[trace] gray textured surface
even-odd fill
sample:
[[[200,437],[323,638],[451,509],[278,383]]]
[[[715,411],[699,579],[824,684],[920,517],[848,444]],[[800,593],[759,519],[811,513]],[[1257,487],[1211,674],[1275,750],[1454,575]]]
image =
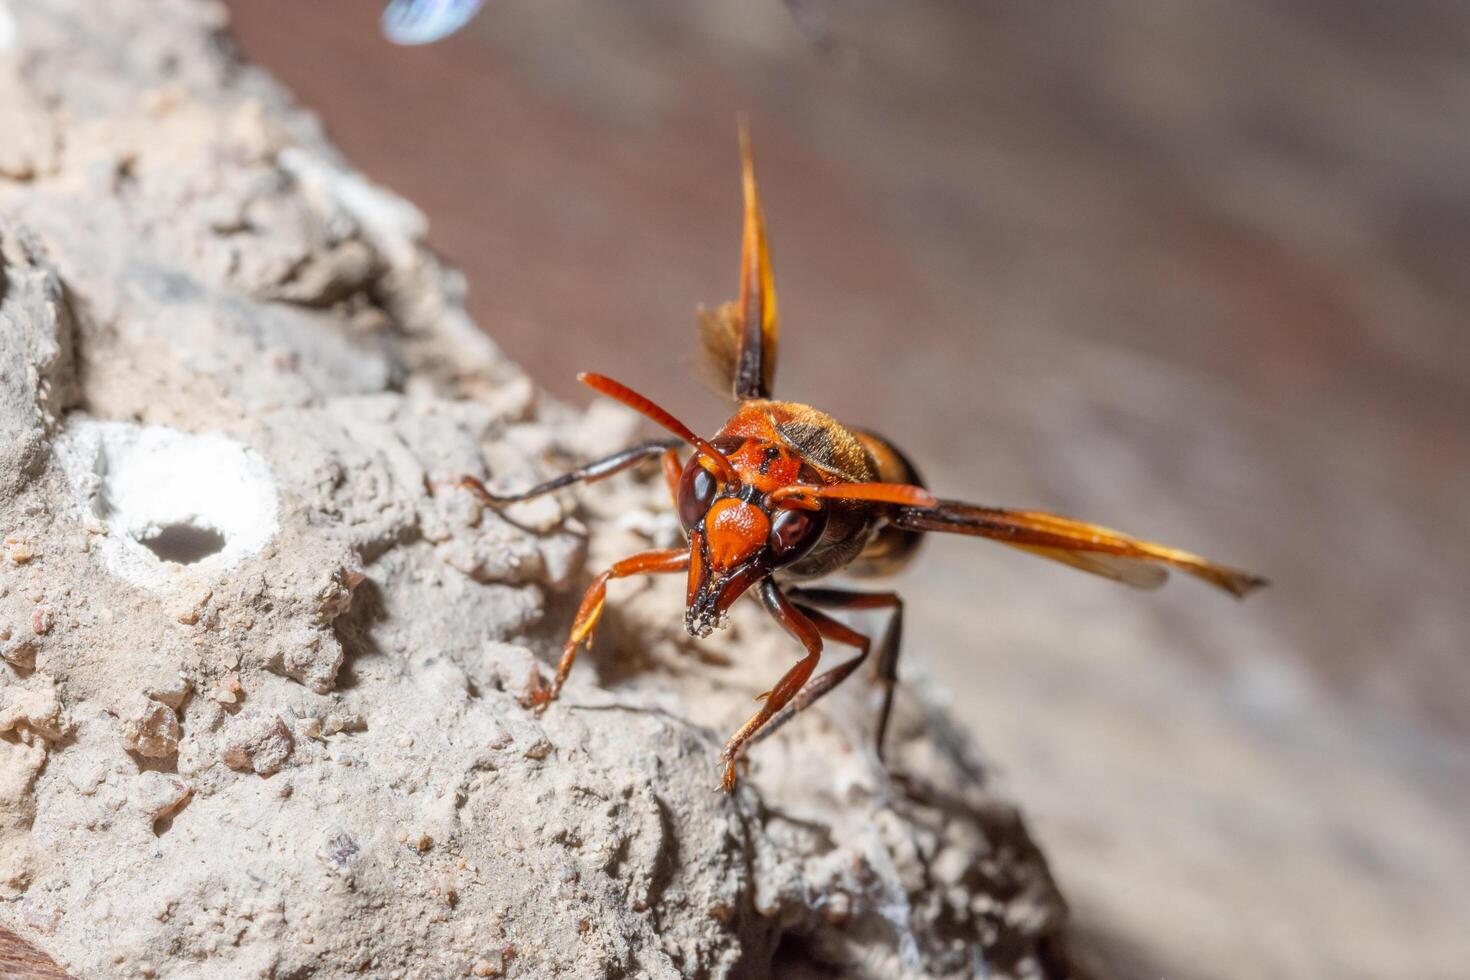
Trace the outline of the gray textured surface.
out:
[[[0,514],[0,922],[81,977],[454,976],[744,976],[835,969],[848,976],[1064,976],[1062,902],[1014,810],[995,794],[946,718],[911,686],[898,706],[891,781],[870,750],[872,705],[859,688],[757,748],[740,792],[719,792],[716,750],[792,657],[791,641],[752,607],[717,641],[694,645],[680,627],[681,583],[618,583],[600,642],[556,706],[538,718],[519,703],[541,681],[537,657],[559,647],[584,568],[676,537],[663,486],[622,479],[591,493],[488,514],[452,485],[466,471],[513,483],[632,434],[632,419],[605,408],[580,416],[543,399],[464,316],[457,279],[418,244],[423,221],[406,203],[362,182],[267,78],[231,59],[215,5],[189,2],[50,0],[16,10],[20,47],[0,56],[18,90],[55,125],[56,157],[1,178],[0,432],[11,433]],[[233,494],[255,509],[214,510]],[[221,546],[193,563],[168,558]]]

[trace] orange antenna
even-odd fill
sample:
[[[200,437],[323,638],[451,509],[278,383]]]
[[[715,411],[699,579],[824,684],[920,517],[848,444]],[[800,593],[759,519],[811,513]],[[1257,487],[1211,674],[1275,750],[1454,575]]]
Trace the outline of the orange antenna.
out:
[[[596,373],[584,372],[577,375],[580,382],[628,406],[688,442],[709,459],[719,472],[719,476],[726,482],[738,482],[738,476],[733,466],[725,456],[710,443],[697,435],[668,412],[643,395],[612,379]]]
[[[771,502],[775,504],[786,502],[787,506],[794,506],[805,509],[815,509],[817,499],[840,499],[872,501],[924,508],[935,507],[939,501],[928,492],[919,486],[885,483],[846,483],[827,486],[795,485],[779,488],[769,495]]]

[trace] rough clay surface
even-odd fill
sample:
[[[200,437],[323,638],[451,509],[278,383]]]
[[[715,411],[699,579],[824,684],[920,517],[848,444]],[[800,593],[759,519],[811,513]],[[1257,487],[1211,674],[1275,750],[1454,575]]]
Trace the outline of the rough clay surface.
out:
[[[718,791],[717,747],[794,655],[791,643],[753,607],[737,610],[731,630],[697,645],[681,631],[682,582],[618,582],[595,650],[580,663],[562,701],[540,718],[519,704],[541,681],[591,566],[678,538],[661,484],[620,478],[589,492],[490,514],[451,486],[466,471],[509,487],[632,437],[634,420],[604,407],[580,417],[544,400],[463,315],[457,279],[418,244],[424,224],[412,207],[361,180],[270,80],[233,60],[218,7],[180,0],[45,0],[14,8],[14,41],[0,61],[0,456],[0,965],[19,972],[14,932],[76,977],[526,976],[1063,976],[1062,903],[1012,808],[992,796],[965,743],[927,701],[912,661],[892,734],[891,777],[869,751],[872,700],[859,683],[753,751],[747,780],[733,796]]]

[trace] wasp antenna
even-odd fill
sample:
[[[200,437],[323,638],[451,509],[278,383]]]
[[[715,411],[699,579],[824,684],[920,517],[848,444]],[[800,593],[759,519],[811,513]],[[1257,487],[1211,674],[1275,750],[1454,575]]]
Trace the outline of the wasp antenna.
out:
[[[645,396],[610,378],[596,373],[583,372],[578,375],[579,382],[628,406],[692,445],[710,460],[719,472],[720,477],[727,482],[738,482],[738,476],[733,466],[723,454],[707,441],[697,435],[670,413]]]
[[[933,507],[938,503],[937,499],[924,488],[914,485],[879,483],[857,483],[853,484],[841,484],[820,488],[818,496],[829,499],[849,499],[891,503],[922,508]]]
[[[773,502],[788,500],[800,507],[799,500],[830,499],[862,500],[922,508],[935,507],[939,501],[922,487],[904,484],[876,483],[846,483],[827,486],[794,485],[777,489],[770,495]]]

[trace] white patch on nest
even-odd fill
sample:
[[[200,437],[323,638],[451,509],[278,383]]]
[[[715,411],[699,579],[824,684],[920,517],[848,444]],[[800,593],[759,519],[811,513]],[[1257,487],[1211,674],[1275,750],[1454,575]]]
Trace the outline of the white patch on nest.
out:
[[[0,0],[0,53],[13,49],[18,44],[18,28],[13,14],[6,0]]]
[[[73,418],[57,444],[57,454],[72,485],[83,521],[101,533],[92,544],[112,572],[138,586],[160,593],[212,578],[262,549],[277,532],[278,491],[266,462],[241,442],[218,433],[192,434],[164,427]]]

